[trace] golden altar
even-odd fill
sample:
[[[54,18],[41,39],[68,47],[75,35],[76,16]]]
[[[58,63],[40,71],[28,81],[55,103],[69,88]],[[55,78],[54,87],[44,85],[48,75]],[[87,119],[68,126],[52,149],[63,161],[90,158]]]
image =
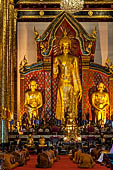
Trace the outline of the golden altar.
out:
[[[105,91],[109,94],[110,98],[109,99],[110,106],[106,112],[106,119],[110,119],[110,114],[111,116],[113,108],[112,89],[113,83],[112,74],[108,68],[94,63],[94,59],[96,43],[96,31],[95,27],[91,35],[89,35],[79,22],[70,14],[65,12],[61,12],[51,23],[43,34],[42,33],[41,37],[35,27],[34,31],[35,35],[35,39],[37,43],[37,63],[31,65],[27,65],[25,61],[21,63],[20,72],[21,77],[20,80],[20,94],[21,92],[20,104],[21,116],[24,112],[25,108],[25,92],[29,91],[29,85],[31,80],[35,80],[37,84],[37,90],[41,92],[42,96],[43,105],[39,109],[39,120],[44,119],[44,122],[54,121],[56,117],[56,113],[57,97],[58,90],[59,76],[54,78],[54,61],[56,56],[60,56],[62,51],[60,47],[60,42],[64,35],[65,30],[67,35],[71,42],[71,47],[69,53],[77,58],[78,62],[78,70],[80,79],[79,88],[81,82],[82,94],[81,100],[78,99],[76,116],[74,117],[79,123],[83,120],[87,120],[87,114],[89,120],[95,120],[94,108],[92,104],[92,94],[98,90],[97,86],[100,82],[104,83],[105,87]],[[69,105],[68,108],[69,110]]]

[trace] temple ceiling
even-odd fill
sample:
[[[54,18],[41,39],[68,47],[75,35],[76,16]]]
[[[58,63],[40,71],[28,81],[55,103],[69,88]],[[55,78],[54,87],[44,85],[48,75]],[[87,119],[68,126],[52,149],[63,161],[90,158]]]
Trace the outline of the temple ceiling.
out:
[[[17,9],[18,13],[18,21],[44,21],[42,22],[52,21],[62,10],[60,7],[60,0],[55,1],[53,0],[32,0],[15,0],[15,9]],[[112,22],[113,18],[113,0],[85,0],[84,8],[83,10],[76,13],[75,11],[73,14],[73,16],[80,21],[101,21],[108,21]]]

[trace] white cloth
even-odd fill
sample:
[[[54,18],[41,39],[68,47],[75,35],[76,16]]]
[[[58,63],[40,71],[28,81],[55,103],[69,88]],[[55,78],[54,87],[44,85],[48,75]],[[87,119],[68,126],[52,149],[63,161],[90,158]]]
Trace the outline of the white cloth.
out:
[[[110,150],[110,154],[111,152],[113,155],[113,146]]]
[[[97,161],[100,162],[104,161],[103,160],[104,153],[101,153],[101,154]]]

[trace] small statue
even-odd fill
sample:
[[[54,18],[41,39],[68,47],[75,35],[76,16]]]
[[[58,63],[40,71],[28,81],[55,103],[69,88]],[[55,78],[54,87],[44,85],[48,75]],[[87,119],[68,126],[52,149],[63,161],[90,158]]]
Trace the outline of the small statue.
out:
[[[105,86],[101,81],[97,86],[98,91],[93,93],[92,96],[92,104],[95,110],[94,113],[95,111],[95,123],[96,123],[100,120],[102,120],[104,123],[105,125],[106,121],[106,117],[107,111],[109,108],[109,94],[106,92],[104,92]]]
[[[34,147],[34,140],[31,134],[29,134],[29,137],[28,137],[26,146],[29,148]]]
[[[39,118],[39,115],[38,110],[42,105],[43,104],[42,97],[42,93],[38,91],[36,91],[37,87],[36,81],[35,80],[31,80],[30,83],[30,91],[27,91],[25,94],[25,107],[27,108],[29,116],[29,122],[31,125],[31,121],[34,123],[35,118]]]
[[[56,110],[56,114],[55,116],[57,120],[59,120],[63,121],[61,122],[66,124],[66,114],[71,116],[70,120],[75,120],[76,117],[77,119],[78,107],[78,101],[80,101],[82,96],[82,90],[79,72],[79,68],[78,63],[79,62],[77,57],[70,54],[71,45],[71,41],[67,35],[67,34],[66,30],[64,33],[64,37],[60,40],[60,49],[62,53],[62,55],[57,56],[54,58],[53,65],[53,76],[55,79],[58,75],[59,80],[58,83],[57,97]]]
[[[39,144],[40,142],[39,146],[43,147],[41,146],[47,146],[47,144],[45,144],[45,139],[42,135],[39,139]]]

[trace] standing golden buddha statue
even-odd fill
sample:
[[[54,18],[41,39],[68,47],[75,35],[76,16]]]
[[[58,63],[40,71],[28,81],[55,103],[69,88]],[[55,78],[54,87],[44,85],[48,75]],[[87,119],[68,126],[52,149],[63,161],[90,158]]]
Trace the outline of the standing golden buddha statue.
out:
[[[67,35],[66,31],[64,32],[64,36],[60,41],[60,48],[62,52],[62,54],[58,56],[55,57],[53,63],[53,76],[55,79],[58,75],[58,83],[57,96],[56,111],[55,118],[62,121],[62,123],[66,123],[66,115],[68,112],[68,117],[70,117],[70,119],[75,120],[76,117],[77,119],[77,112],[78,101],[81,100],[82,94],[82,90],[79,72],[78,63],[78,58],[70,54],[71,45],[71,41]]]
[[[25,107],[26,107],[28,111],[30,124],[31,124],[31,119],[35,120],[33,119],[35,118],[39,118],[39,115],[38,110],[42,105],[43,104],[42,97],[42,93],[40,91],[36,91],[37,87],[37,84],[35,80],[31,80],[30,83],[30,87],[29,85],[30,91],[27,91],[25,94]]]
[[[106,92],[104,92],[105,86],[101,81],[97,86],[98,91],[93,93],[92,96],[92,104],[95,110],[94,109],[95,117],[95,123],[96,123],[100,120],[102,120],[103,124],[107,123],[106,122],[106,116],[107,112],[109,109],[109,94]]]

